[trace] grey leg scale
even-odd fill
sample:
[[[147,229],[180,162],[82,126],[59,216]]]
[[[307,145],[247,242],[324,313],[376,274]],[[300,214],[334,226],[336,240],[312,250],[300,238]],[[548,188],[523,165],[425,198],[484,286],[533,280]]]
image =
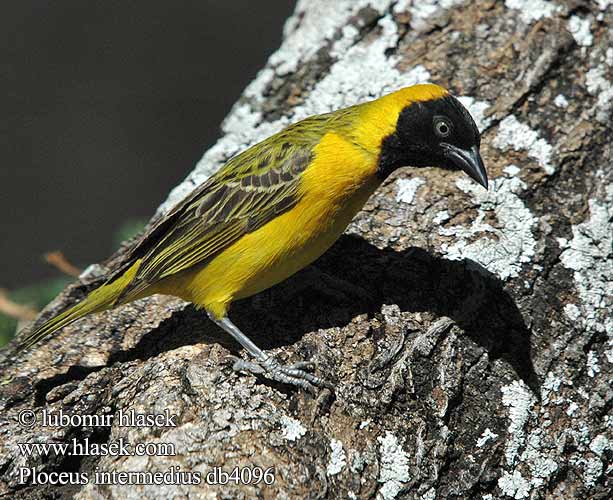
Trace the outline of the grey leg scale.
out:
[[[330,387],[330,384],[320,378],[307,372],[313,369],[313,364],[309,362],[300,362],[289,365],[282,365],[273,357],[268,355],[254,344],[246,335],[241,332],[239,328],[234,325],[229,318],[217,319],[209,313],[209,318],[221,328],[228,333],[248,351],[255,359],[254,361],[246,361],[241,359],[237,359],[232,367],[236,371],[243,371],[261,375],[273,380],[283,383],[297,386],[310,392],[314,390],[313,386],[321,386]]]

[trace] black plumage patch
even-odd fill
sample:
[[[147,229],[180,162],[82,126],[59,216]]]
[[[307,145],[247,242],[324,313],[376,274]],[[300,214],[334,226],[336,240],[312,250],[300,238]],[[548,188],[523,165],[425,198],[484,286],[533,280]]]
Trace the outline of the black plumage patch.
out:
[[[257,170],[263,170],[267,168],[270,162],[270,156],[266,155],[261,158],[257,165]]]
[[[385,178],[397,168],[408,166],[418,167],[433,166],[454,170],[458,168],[446,158],[440,143],[451,144],[468,151],[474,146],[480,147],[480,134],[473,119],[465,108],[455,97],[449,95],[442,98],[429,101],[412,103],[402,110],[398,119],[395,132],[383,139],[379,160],[378,174],[381,178]],[[450,130],[438,128],[438,132],[444,131],[449,133],[444,138],[437,133],[437,125],[442,119]]]

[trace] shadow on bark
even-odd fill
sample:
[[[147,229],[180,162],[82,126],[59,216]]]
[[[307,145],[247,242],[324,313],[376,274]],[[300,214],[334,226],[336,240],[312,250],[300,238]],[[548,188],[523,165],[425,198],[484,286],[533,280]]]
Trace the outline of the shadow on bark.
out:
[[[293,344],[307,332],[347,325],[355,316],[366,313],[373,315],[380,314],[382,304],[397,304],[402,311],[430,313],[437,317],[448,316],[475,342],[486,350],[491,360],[501,358],[508,362],[519,376],[538,397],[540,384],[532,363],[530,333],[517,306],[496,276],[471,261],[455,261],[433,256],[423,249],[413,248],[402,251],[379,249],[362,238],[355,236],[344,236],[322,258],[284,283],[253,298],[235,303],[230,315],[237,325],[261,347],[267,349]],[[203,342],[218,342],[235,353],[240,352],[240,346],[208,320],[205,314],[193,307],[189,307],[160,325],[156,330],[144,336],[132,350],[114,352],[108,363],[144,359],[181,346]]]

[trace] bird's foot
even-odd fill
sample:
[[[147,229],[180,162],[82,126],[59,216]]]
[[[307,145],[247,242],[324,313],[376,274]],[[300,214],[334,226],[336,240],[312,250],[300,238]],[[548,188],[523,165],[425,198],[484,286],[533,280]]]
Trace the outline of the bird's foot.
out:
[[[314,364],[306,361],[297,362],[290,365],[283,365],[274,358],[269,355],[266,359],[254,361],[248,361],[238,358],[234,363],[232,368],[236,371],[242,371],[263,376],[271,380],[286,384],[297,386],[311,393],[315,393],[315,386],[333,389],[332,385],[328,382],[310,373],[314,368]]]

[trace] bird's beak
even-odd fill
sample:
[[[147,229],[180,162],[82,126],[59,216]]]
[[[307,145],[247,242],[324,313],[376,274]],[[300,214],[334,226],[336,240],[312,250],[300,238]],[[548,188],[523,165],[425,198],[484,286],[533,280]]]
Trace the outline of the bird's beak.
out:
[[[486,190],[488,187],[488,182],[487,173],[477,146],[473,146],[469,151],[450,144],[444,143],[446,144],[441,144],[447,157],[452,163],[465,172],[474,180],[484,187]]]

